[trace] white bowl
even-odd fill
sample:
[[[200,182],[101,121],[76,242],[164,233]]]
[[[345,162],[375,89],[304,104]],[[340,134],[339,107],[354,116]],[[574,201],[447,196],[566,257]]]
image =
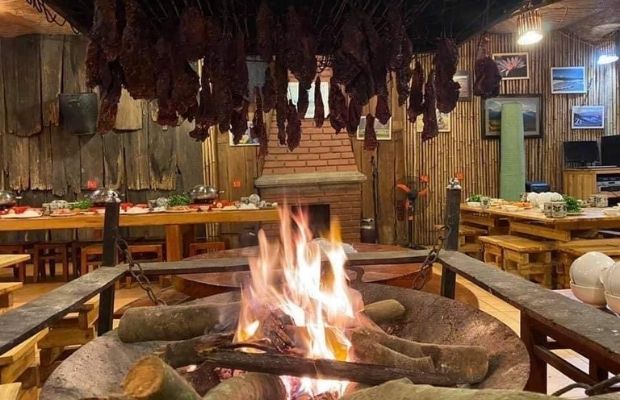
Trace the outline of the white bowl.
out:
[[[600,279],[604,287],[606,292],[614,296],[620,296],[620,262],[614,264],[607,270],[601,273]]]
[[[615,263],[613,259],[606,255],[600,252],[589,252],[574,260],[570,268],[570,275],[571,281],[581,286],[603,288],[603,284],[601,280],[602,273],[612,266]]]
[[[480,207],[481,205],[481,203],[479,202],[469,202],[469,200],[466,204],[468,205],[466,206],[473,207]]]
[[[590,287],[580,286],[570,281],[570,286],[573,293],[576,297],[584,303],[590,305],[598,307],[604,307],[606,303],[605,294],[604,289],[596,287]]]
[[[614,217],[620,215],[620,210],[615,208],[604,208],[606,209],[602,209],[602,213],[606,216],[609,216]]]
[[[615,313],[619,315],[620,315],[620,296],[615,296],[608,293],[605,293],[605,297],[607,304],[608,307]]]

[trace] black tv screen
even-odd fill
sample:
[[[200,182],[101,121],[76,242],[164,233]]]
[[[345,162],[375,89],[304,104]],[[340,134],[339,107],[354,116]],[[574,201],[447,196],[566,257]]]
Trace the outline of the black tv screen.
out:
[[[598,146],[596,141],[570,141],[563,143],[564,149],[564,159],[566,164],[591,164],[599,160],[599,155]]]
[[[602,165],[609,166],[620,166],[620,135],[615,135],[611,136],[603,136],[601,139],[601,158]]]

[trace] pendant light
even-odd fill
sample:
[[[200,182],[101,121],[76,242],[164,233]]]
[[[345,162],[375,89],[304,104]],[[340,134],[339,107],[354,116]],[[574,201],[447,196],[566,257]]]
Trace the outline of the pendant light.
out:
[[[609,64],[615,62],[619,60],[620,52],[620,31],[616,31],[615,34],[614,47],[614,51],[607,52],[600,54],[597,63],[600,65]]]
[[[543,37],[542,18],[538,10],[534,9],[525,12],[517,16],[518,36],[517,44],[522,45],[529,45],[537,43],[541,41]]]

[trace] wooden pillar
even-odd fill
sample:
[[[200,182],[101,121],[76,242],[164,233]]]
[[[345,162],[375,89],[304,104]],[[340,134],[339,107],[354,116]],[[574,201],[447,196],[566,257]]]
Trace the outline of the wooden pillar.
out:
[[[460,205],[461,199],[461,188],[448,188],[446,192],[447,196],[444,225],[448,227],[448,233],[444,243],[444,249],[447,250],[454,251],[458,250]],[[456,273],[445,266],[442,267],[441,288],[441,295],[452,299],[455,297]]]
[[[103,244],[102,267],[114,267],[118,262],[118,257],[116,245],[116,241],[118,236],[119,225],[120,203],[115,201],[106,203],[105,212],[103,239]],[[115,288],[113,283],[108,288],[101,292],[100,297],[98,325],[98,334],[101,335],[112,329],[113,325],[114,302],[115,294]]]

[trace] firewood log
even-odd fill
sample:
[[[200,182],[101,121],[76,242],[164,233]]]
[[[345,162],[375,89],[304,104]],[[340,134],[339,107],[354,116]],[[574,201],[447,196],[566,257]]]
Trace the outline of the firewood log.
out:
[[[557,399],[557,397],[553,397],[540,394],[522,391],[498,390],[480,390],[448,388],[442,388],[425,385],[413,385],[409,379],[400,379],[387,382],[381,385],[367,389],[361,390],[349,395],[345,395],[341,400],[366,400],[387,399],[410,400],[435,400],[440,399],[463,400],[534,400]]]
[[[201,397],[186,380],[181,377],[176,371],[165,363],[160,358],[153,356],[148,356],[137,361],[130,370],[123,381],[122,386],[125,395],[136,400],[200,400]]]
[[[158,340],[180,340],[194,338],[204,334],[228,331],[235,328],[237,324],[240,305],[235,303],[227,304],[205,304],[170,306],[140,307],[129,309],[122,317],[119,323],[118,334],[120,340],[124,342],[138,342]]]
[[[405,314],[406,310],[404,306],[399,302],[393,299],[388,299],[369,304],[364,307],[363,312],[368,317],[374,322],[378,324],[384,322],[389,322],[401,318]]]
[[[198,364],[202,361],[197,352],[198,345],[202,348],[217,347],[232,343],[233,333],[212,334],[175,342],[166,345],[161,356],[165,362],[175,368],[193,364]]]
[[[203,398],[203,400],[285,400],[287,396],[286,390],[279,376],[260,373],[248,373],[243,375],[231,378],[224,381],[208,392]]]
[[[488,371],[488,354],[487,350],[479,346],[444,345],[414,342],[384,333],[384,332],[362,328],[353,331],[351,337],[356,354],[363,354],[370,344],[378,343],[406,356],[413,357],[427,356],[432,359],[436,373],[444,375],[459,383],[477,383],[484,379]]]
[[[204,396],[208,391],[212,389],[220,383],[220,376],[216,373],[215,368],[212,364],[204,363],[198,366],[192,365],[176,369],[177,373],[189,383],[199,395]]]
[[[435,370],[432,359],[421,354],[417,357],[412,357],[398,352],[376,341],[375,338],[369,335],[364,335],[354,330],[352,340],[354,353],[357,361],[365,363],[374,364],[426,372],[435,372]]]

